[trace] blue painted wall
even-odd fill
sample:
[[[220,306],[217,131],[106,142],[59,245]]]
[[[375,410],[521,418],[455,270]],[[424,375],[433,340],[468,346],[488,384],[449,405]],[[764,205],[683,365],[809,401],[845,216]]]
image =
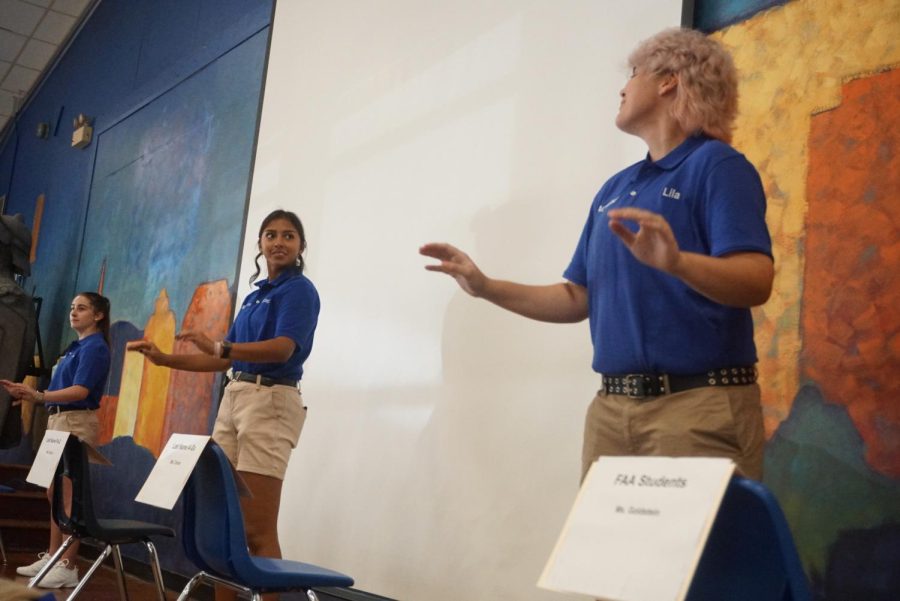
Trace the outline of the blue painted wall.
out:
[[[693,5],[693,27],[702,31],[709,33],[748,19],[760,11],[787,3],[790,0],[689,0]]]
[[[6,214],[22,213],[29,225],[33,221],[35,200],[41,193],[46,197],[37,258],[26,286],[44,299],[40,327],[49,360],[61,351],[67,333],[66,312],[73,294],[92,172],[95,143],[82,150],[71,148],[72,120],[81,112],[93,118],[95,132],[104,131],[190,78],[195,73],[260,32],[267,36],[274,0],[103,0],[69,49],[0,146],[0,194],[7,194]],[[51,122],[51,136],[44,141],[33,135],[38,122]],[[258,80],[247,87],[247,93],[258,97]]]
[[[229,198],[215,197],[229,203],[230,229],[225,234],[230,256],[218,260],[236,272],[257,116],[274,0],[103,0],[0,144],[0,195],[7,194],[6,214],[21,213],[29,225],[33,222],[36,197],[46,195],[38,254],[25,287],[44,299],[40,323],[46,358],[52,362],[71,337],[65,316],[76,286],[95,287],[93,279],[77,272],[80,264],[92,251],[80,256],[85,232],[94,238],[107,217],[89,209],[89,197],[96,176],[98,139],[105,132],[128,132],[137,120],[167,111],[174,97],[184,106],[203,113],[207,128],[243,130],[242,139],[228,144],[228,130],[217,144],[228,149],[218,153],[209,189],[227,185]],[[95,468],[95,500],[100,515],[156,521],[177,527],[181,520],[180,505],[172,513],[139,504],[122,503],[136,494],[152,466],[153,457],[125,436],[100,449],[114,462],[116,468]],[[160,553],[164,568],[187,575],[195,569],[183,556],[178,540],[161,541]],[[71,148],[72,120],[81,112],[92,118],[96,138],[83,150]],[[30,462],[30,451],[27,439],[18,449],[0,453],[0,462]],[[238,89],[243,100],[239,111],[221,97],[226,87],[233,96]],[[50,122],[51,137],[41,140],[33,134],[39,122]],[[109,253],[123,252],[129,240],[120,236],[110,241]],[[143,562],[146,558],[142,548],[125,551]],[[211,143],[195,145],[198,154],[206,152]],[[159,210],[173,210],[169,204],[162,203]],[[212,78],[215,85],[197,85]],[[135,232],[140,232],[140,221],[135,218]],[[85,218],[91,215],[91,227],[86,227]],[[132,317],[141,324],[147,316]],[[120,319],[113,304],[113,320]]]

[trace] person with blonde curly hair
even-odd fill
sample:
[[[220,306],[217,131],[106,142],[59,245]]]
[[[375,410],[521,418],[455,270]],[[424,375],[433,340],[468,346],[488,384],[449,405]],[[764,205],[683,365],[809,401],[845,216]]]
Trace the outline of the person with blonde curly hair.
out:
[[[595,196],[575,252],[559,283],[534,287],[487,277],[465,253],[447,243],[426,243],[419,252],[440,261],[425,268],[451,275],[467,293],[524,316],[548,322],[579,322],[588,317],[594,349],[593,369],[599,374],[600,389],[587,410],[582,458],[582,477],[597,458],[604,455],[706,456],[731,458],[743,475],[761,479],[764,438],[751,309],[770,297],[774,273],[770,236],[765,221],[766,201],[758,172],[745,157],[729,145],[737,109],[737,75],[730,56],[718,42],[689,29],[667,29],[640,43],[628,59],[632,74],[622,90],[616,126],[623,131],[641,138],[649,148],[645,158],[610,178]]]
[[[731,57],[720,44],[696,31],[681,29],[668,29],[640,44],[631,54],[628,60],[633,76],[638,68],[658,78],[673,76],[678,81],[670,107],[670,114],[684,132],[701,134],[730,144],[738,106],[738,87],[737,72]]]

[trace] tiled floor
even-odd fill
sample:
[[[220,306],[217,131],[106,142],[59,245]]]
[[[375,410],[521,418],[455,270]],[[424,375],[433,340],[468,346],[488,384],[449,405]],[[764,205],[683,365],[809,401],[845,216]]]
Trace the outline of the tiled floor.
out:
[[[107,559],[107,563],[96,572],[78,597],[87,601],[119,601],[120,597],[115,573],[111,559]],[[8,564],[0,564],[0,578],[17,581],[23,585],[27,584],[28,578],[16,575],[16,567],[29,564],[36,559],[36,554],[27,553],[8,552]],[[153,601],[157,599],[155,587],[151,582],[146,582],[133,577],[129,576],[126,585],[130,601]],[[57,600],[64,600],[70,595],[73,589],[56,589],[55,594]],[[83,576],[90,565],[86,560],[79,559],[79,576]],[[167,591],[167,599],[174,600],[178,595],[173,591]],[[47,592],[44,588],[39,590]]]

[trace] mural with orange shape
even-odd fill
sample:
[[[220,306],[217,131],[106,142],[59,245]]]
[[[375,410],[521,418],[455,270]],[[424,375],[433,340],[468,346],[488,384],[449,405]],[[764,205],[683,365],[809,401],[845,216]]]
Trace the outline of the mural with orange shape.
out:
[[[802,333],[801,368],[803,376],[814,381],[829,401],[845,405],[866,444],[866,460],[874,469],[895,478],[900,477],[900,359],[900,234],[900,204],[896,199],[900,178],[900,68],[851,81],[843,86],[843,101],[837,108],[813,116],[809,141],[808,208],[805,250],[806,264],[802,305]]]
[[[759,169],[768,199],[767,220],[772,236],[776,270],[773,294],[766,304],[754,310],[755,336],[759,357],[760,381],[767,435],[771,436],[789,415],[800,386],[801,312],[803,291],[812,283],[803,280],[805,269],[804,241],[807,227],[809,138],[812,116],[840,103],[842,82],[863,73],[871,73],[900,64],[900,44],[896,43],[900,26],[900,4],[895,0],[792,0],[714,34],[731,52],[740,75],[740,110],[733,144]]]
[[[117,413],[118,400],[118,396],[104,394],[101,398],[100,407],[96,413],[99,423],[99,427],[98,444],[106,444],[112,440]]]
[[[141,391],[141,385],[145,360],[142,354],[135,352],[125,352],[123,358],[122,376],[119,386],[119,395],[112,437],[125,436],[133,436],[134,434],[139,402]]]
[[[145,359],[142,374],[138,407],[133,436],[135,443],[145,447],[157,457],[163,444],[162,434],[171,369],[153,365],[150,361]],[[144,338],[154,343],[162,352],[171,354],[173,350],[176,325],[175,314],[169,309],[169,300],[166,290],[162,289],[155,303],[155,311],[150,317],[144,330]]]
[[[22,403],[21,406],[23,426],[23,433],[31,433],[35,415],[35,405],[32,403]],[[23,379],[23,383],[37,390],[41,387],[37,377],[38,376],[28,375]],[[38,367],[42,367],[39,356],[34,355],[35,365]]]
[[[216,374],[172,370],[166,402],[165,419],[162,434],[162,441],[166,442],[172,433],[205,434],[209,432],[208,419],[211,408],[215,405],[213,397]],[[199,330],[214,340],[222,340],[226,334],[230,323],[231,304],[231,296],[225,279],[200,285],[196,290],[182,324],[182,330]],[[175,341],[173,353],[180,354],[198,353],[197,348],[191,342]]]

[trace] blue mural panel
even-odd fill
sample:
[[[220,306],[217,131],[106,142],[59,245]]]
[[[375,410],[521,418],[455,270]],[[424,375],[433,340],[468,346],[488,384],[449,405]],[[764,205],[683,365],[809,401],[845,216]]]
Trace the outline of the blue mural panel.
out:
[[[694,28],[709,33],[739,22],[746,20],[761,11],[769,8],[786,4],[790,0],[694,0]]]
[[[78,279],[78,289],[97,289],[102,277],[104,293],[112,299],[115,320],[125,320],[141,328],[151,314],[160,289],[167,289],[171,308],[180,321],[199,283],[223,279],[234,282],[241,236],[267,33],[262,31],[176,87],[99,135]]]

